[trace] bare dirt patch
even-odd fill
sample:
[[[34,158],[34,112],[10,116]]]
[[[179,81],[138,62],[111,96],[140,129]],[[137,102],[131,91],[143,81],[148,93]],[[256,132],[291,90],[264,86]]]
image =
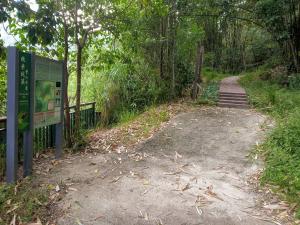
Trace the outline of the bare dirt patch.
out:
[[[174,118],[160,131],[156,131],[153,137],[137,145],[122,145],[121,140],[113,151],[104,151],[111,143],[93,142],[99,144],[100,153],[92,152],[79,157],[69,158],[51,170],[46,178],[47,182],[61,184],[66,194],[59,206],[59,211],[65,211],[64,215],[58,219],[58,224],[140,225],[144,224],[179,225],[192,225],[196,224],[215,225],[254,225],[287,224],[287,222],[279,221],[278,217],[272,216],[273,211],[287,210],[284,205],[280,210],[280,203],[274,202],[266,207],[263,194],[257,192],[256,188],[248,182],[258,175],[262,167],[260,161],[248,157],[253,147],[264,139],[265,133],[262,125],[266,122],[266,117],[251,110],[227,109],[212,107],[203,107],[192,111],[183,113]]]

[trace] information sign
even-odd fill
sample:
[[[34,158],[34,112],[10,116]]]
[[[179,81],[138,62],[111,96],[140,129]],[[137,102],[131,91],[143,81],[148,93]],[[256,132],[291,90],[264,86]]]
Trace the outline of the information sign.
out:
[[[7,80],[7,126],[6,156],[6,178],[8,183],[13,183],[17,180],[19,144],[19,133],[23,136],[24,167],[23,171],[25,176],[31,175],[32,171],[33,155],[34,141],[33,143],[34,133],[34,128],[45,127],[51,125],[55,125],[55,145],[56,149],[55,154],[56,158],[60,158],[62,153],[63,139],[63,86],[64,88],[63,62],[37,56],[33,53],[30,54],[19,51],[16,47],[8,47],[8,65],[7,69],[8,73]]]
[[[44,58],[40,57],[35,57],[35,92],[34,96],[35,100],[34,107],[34,127],[37,128],[59,123],[62,121],[61,115],[62,105],[62,78],[63,70],[62,63]]]

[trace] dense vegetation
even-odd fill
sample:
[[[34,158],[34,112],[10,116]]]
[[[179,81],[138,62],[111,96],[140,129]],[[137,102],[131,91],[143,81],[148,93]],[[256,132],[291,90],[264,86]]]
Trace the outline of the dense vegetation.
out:
[[[267,166],[263,180],[278,185],[290,199],[299,203],[300,175],[300,155],[299,144],[300,124],[299,116],[300,91],[300,2],[296,0],[148,0],[141,1],[129,0],[88,0],[84,1],[70,0],[57,1],[53,0],[37,0],[35,8],[26,1],[0,0],[0,23],[16,40],[16,44],[20,49],[57,59],[64,60],[68,92],[65,97],[66,107],[70,104],[76,104],[76,125],[78,133],[73,137],[67,132],[67,143],[71,147],[80,137],[80,102],[96,101],[97,108],[102,114],[102,123],[106,125],[125,120],[155,104],[190,95],[190,90],[199,74],[202,61],[198,54],[204,51],[204,64],[200,81],[202,93],[196,102],[214,104],[217,98],[218,82],[224,76],[254,70],[243,78],[242,83],[250,94],[253,105],[275,117],[278,125],[263,148],[266,154]],[[5,115],[6,72],[4,42],[0,40],[0,116]],[[67,131],[70,122],[68,109],[66,115]],[[260,66],[259,71],[254,69]]]
[[[78,1],[74,0],[56,1],[37,1],[38,7],[33,11],[25,1],[12,1],[2,0],[1,4],[2,8],[0,20],[4,25],[9,33],[17,39],[17,45],[22,49],[35,51],[39,54],[65,60],[67,73],[69,94],[66,98],[67,104],[81,104],[79,102],[96,101],[98,109],[102,111],[105,118],[105,123],[117,122],[122,112],[136,112],[153,103],[172,99],[184,95],[186,89],[190,87],[194,78],[194,68],[198,46],[204,46],[205,54],[204,62],[206,66],[217,70],[238,73],[246,69],[266,63],[285,64],[290,71],[297,72],[299,63],[297,30],[299,16],[297,12],[299,5],[296,1],[278,0],[243,1],[233,0],[197,1],[176,0],[168,1],[159,0],[147,1],[128,1],[124,0],[106,1]]]

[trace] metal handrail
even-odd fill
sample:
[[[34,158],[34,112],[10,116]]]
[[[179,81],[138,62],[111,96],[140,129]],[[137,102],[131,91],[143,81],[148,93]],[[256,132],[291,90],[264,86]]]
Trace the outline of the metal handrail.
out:
[[[90,102],[88,103],[84,103],[79,106],[82,107],[83,107],[91,105],[92,106],[96,104],[96,102]],[[0,125],[2,124],[6,124],[7,117],[0,117]],[[69,109],[72,110],[70,109],[75,109],[76,107],[76,105],[72,105],[74,106],[70,106]],[[0,131],[4,129],[6,129],[4,128],[2,129],[0,129]],[[64,109],[66,109],[65,107]]]
[[[80,105],[80,107],[84,107],[87,106],[92,105],[92,106],[96,104],[96,102],[91,102],[87,103],[84,103]],[[72,105],[74,106],[69,106],[69,109],[75,109],[76,107],[76,105]],[[65,107],[65,109],[66,109],[66,108]]]

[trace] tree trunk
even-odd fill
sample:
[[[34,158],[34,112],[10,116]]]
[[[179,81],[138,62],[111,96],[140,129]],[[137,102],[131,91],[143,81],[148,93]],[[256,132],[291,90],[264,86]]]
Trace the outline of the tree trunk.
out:
[[[81,66],[82,51],[82,47],[78,42],[77,47],[77,84],[76,95],[76,99],[75,118],[75,137],[76,139],[80,139],[80,113],[81,95],[81,71],[82,73]]]
[[[176,2],[177,1],[173,0],[171,2],[170,0],[171,8],[172,6],[171,11],[169,14],[169,24],[168,28],[169,28],[168,34],[169,44],[168,56],[169,60],[168,62],[169,72],[169,77],[171,81],[171,91],[170,95],[172,99],[173,98],[175,97],[175,75],[176,71],[175,70],[176,64],[175,60],[176,44],[176,6]]]
[[[172,51],[172,96],[174,99],[176,94],[175,93],[175,62],[176,64],[175,59],[175,40],[173,40]]]
[[[160,31],[161,29],[160,33],[161,31],[160,40],[160,77],[163,78],[164,76],[164,35],[165,37],[164,28],[164,18],[161,18]]]
[[[172,37],[171,44],[172,52],[171,50],[172,59],[171,57],[172,63],[171,71],[172,75],[172,98],[175,98],[175,64],[176,64],[175,60],[175,56],[176,40],[176,15],[174,11],[171,20],[171,39]],[[173,11],[177,10],[176,9],[176,4],[177,3],[173,2]]]
[[[67,62],[68,64],[68,58],[69,54],[68,47],[69,49],[68,42],[68,29],[67,24],[64,24],[64,69],[63,67],[65,77],[64,80],[65,80],[65,84],[64,89],[65,89],[64,94],[65,112],[65,120],[66,138],[66,145],[67,147],[71,147],[72,143],[71,137],[70,118],[69,100],[68,95],[68,84],[69,78],[68,67]]]
[[[288,44],[290,49],[291,56],[296,72],[299,72],[298,58],[298,54],[296,49],[295,46],[291,40],[288,40]]]
[[[203,59],[204,51],[204,47],[200,44],[202,43],[198,42],[197,47],[197,53],[195,67],[195,77],[192,88],[191,96],[193,100],[197,99],[199,93],[200,87],[200,85],[202,81],[201,73],[202,69]]]

